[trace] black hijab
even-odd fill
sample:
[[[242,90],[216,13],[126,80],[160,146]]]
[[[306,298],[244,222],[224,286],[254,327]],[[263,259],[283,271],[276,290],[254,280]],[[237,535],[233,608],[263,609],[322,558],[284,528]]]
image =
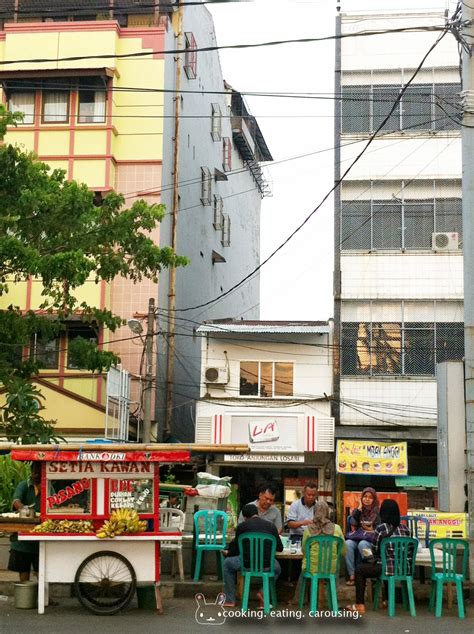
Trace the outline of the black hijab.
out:
[[[398,527],[400,524],[400,510],[398,504],[395,500],[387,499],[382,502],[380,509],[380,518],[381,522],[391,525],[393,527]]]

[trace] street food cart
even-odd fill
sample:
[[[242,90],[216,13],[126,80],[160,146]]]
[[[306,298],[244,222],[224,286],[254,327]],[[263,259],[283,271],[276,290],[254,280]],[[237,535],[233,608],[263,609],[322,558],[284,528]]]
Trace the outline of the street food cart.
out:
[[[71,526],[71,532],[24,532],[19,534],[19,540],[39,540],[38,611],[42,615],[48,602],[48,586],[50,582],[74,584],[75,593],[81,604],[96,614],[114,614],[127,606],[133,598],[137,582],[155,584],[156,608],[162,614],[162,603],[160,589],[160,542],[182,541],[182,534],[177,531],[161,531],[159,519],[159,465],[165,463],[186,463],[190,461],[191,450],[209,452],[209,448],[186,445],[105,445],[21,446],[10,451],[13,460],[42,461],[41,496],[41,517],[43,530],[59,520],[63,527]],[[138,532],[104,536],[104,526],[120,509],[130,509],[137,512],[142,530]],[[247,447],[239,447],[239,451],[246,451]]]

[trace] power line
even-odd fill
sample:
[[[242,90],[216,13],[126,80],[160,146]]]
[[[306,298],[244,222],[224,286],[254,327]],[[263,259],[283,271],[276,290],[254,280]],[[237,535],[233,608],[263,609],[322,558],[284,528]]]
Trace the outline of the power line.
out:
[[[194,306],[183,308],[176,308],[175,311],[184,312],[195,310],[216,303],[234,291],[238,288],[254,275],[280,251],[309,221],[312,217],[321,207],[335,190],[344,180],[347,175],[358,161],[360,160],[379,132],[384,126],[390,118],[404,94],[415,78],[423,66],[426,59],[434,49],[449,31],[449,26],[446,26],[442,33],[436,40],[423,57],[420,63],[393,103],[392,107],[375,132],[371,134],[365,146],[352,162],[339,179],[334,184],[321,201],[296,229],[262,262],[250,273],[225,292],[210,300]]]
[[[301,38],[271,41],[245,44],[220,45],[189,49],[153,50],[119,54],[82,55],[50,58],[35,58],[8,60],[4,60],[0,61],[0,66],[5,66],[16,64],[79,61],[84,60],[103,59],[126,60],[161,55],[175,55],[185,53],[191,50],[195,53],[199,53],[223,50],[237,50],[279,46],[279,45],[313,43],[325,41],[331,41],[356,37],[362,37],[378,35],[385,35],[394,33],[415,32],[441,32],[445,35],[449,29],[445,26],[418,26],[414,27],[403,27],[392,29],[366,31],[337,35],[333,35],[314,38]]]

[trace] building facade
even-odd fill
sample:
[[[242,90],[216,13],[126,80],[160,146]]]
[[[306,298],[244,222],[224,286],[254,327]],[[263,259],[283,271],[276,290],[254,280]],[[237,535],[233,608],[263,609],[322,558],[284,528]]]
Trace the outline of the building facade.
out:
[[[463,269],[462,244],[460,102],[459,56],[455,39],[449,34],[435,47],[417,74],[415,70],[439,34],[422,28],[445,25],[443,13],[407,11],[403,13],[342,14],[337,18],[338,33],[349,34],[367,30],[390,30],[419,25],[420,32],[385,33],[381,36],[357,37],[337,40],[336,65],[336,93],[342,97],[336,104],[336,181],[340,178],[387,116],[387,120],[361,159],[356,162],[335,192],[335,401],[336,435],[341,438],[408,440],[409,474],[436,475],[436,363],[463,358]],[[392,108],[409,79],[413,79],[392,112]]]
[[[255,497],[257,488],[264,482],[272,481],[280,488],[279,500],[283,501],[294,494],[284,492],[301,488],[303,481],[317,482],[320,496],[332,500],[332,472],[334,445],[334,421],[331,414],[332,376],[332,322],[293,322],[238,320],[216,320],[202,324],[197,330],[202,346],[202,359],[200,399],[197,405],[195,442],[216,445],[224,443],[249,445],[250,453],[240,456],[211,456],[208,460],[208,469],[220,475],[232,477],[232,483],[238,485],[240,504],[252,501]]]
[[[25,112],[22,124],[9,130],[5,142],[21,144],[53,168],[65,169],[67,177],[86,183],[98,201],[112,189],[124,195],[126,208],[139,199],[168,206],[165,220],[151,237],[162,246],[170,244],[173,174],[177,171],[177,195],[182,215],[177,231],[176,252],[189,257],[192,264],[178,273],[175,291],[177,306],[201,302],[219,294],[259,263],[259,212],[264,185],[258,161],[272,159],[253,117],[243,117],[243,128],[252,127],[247,141],[254,144],[255,165],[242,161],[234,143],[229,104],[239,96],[224,84],[216,51],[206,57],[195,50],[198,46],[216,45],[211,17],[205,7],[189,6],[177,11],[172,3],[138,3],[132,0],[61,2],[18,2],[1,1],[0,62],[9,62],[0,68],[2,98],[10,109]],[[41,374],[66,400],[78,396],[103,409],[106,398],[105,377],[86,374],[68,362],[68,340],[75,336],[98,337],[71,319],[64,336],[54,341],[32,341],[28,354],[39,355],[46,362]],[[167,309],[167,279],[164,271],[158,284],[147,280],[135,285],[120,278],[109,284],[85,283],[80,299],[100,308],[108,308],[125,319],[146,317],[149,298],[159,299]],[[132,407],[140,419],[142,402],[140,382],[142,349],[126,326],[113,333],[99,333],[98,339],[121,356],[122,366],[132,374]],[[6,302],[37,311],[41,302],[41,280],[28,280],[12,287]],[[258,312],[258,279],[219,308],[228,314],[244,305]],[[104,431],[97,422],[82,431],[69,424],[69,404],[59,418],[58,431],[64,434],[102,435]],[[191,357],[197,349],[191,337],[181,338],[177,354]],[[175,101],[182,103],[180,118],[182,124],[180,138],[174,137]],[[183,54],[165,54],[179,44],[183,44]],[[178,65],[183,79],[179,86],[175,85]],[[199,362],[192,382],[199,385]],[[160,343],[167,342],[165,326]],[[156,402],[157,417],[164,408]]]
[[[173,187],[162,187],[162,200],[170,211],[176,204],[176,216],[167,215],[162,225],[163,244],[172,244],[173,224],[176,232],[176,251],[190,257],[191,265],[177,271],[174,290],[170,292],[170,277],[167,272],[161,277],[159,289],[160,302],[159,325],[164,335],[159,339],[157,420],[165,438],[169,435],[188,441],[192,440],[194,432],[195,401],[200,394],[201,341],[193,332],[203,320],[231,317],[253,319],[259,317],[260,279],[258,275],[248,280],[235,291],[210,304],[255,269],[260,263],[260,202],[269,191],[260,163],[271,161],[272,157],[256,120],[249,111],[241,94],[224,81],[217,50],[200,51],[217,45],[212,17],[205,6],[188,6],[183,13],[181,28],[167,32],[166,46],[168,50],[179,48],[182,41],[187,52],[181,60],[168,56],[166,70],[166,86],[176,86],[178,80],[180,93],[179,157],[174,156],[173,147],[176,130],[173,114],[176,110],[175,92],[165,94],[163,182],[172,184],[175,169],[179,186],[175,202]],[[174,344],[173,374],[169,377],[168,358],[170,337]],[[168,311],[170,293],[173,299],[178,312]],[[165,393],[172,387],[171,400]],[[182,67],[178,79],[179,63]]]

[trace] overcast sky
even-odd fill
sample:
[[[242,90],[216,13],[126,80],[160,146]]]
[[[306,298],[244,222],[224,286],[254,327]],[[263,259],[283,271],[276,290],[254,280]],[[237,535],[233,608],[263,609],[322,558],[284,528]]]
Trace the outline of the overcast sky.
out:
[[[333,184],[334,102],[330,99],[300,99],[248,97],[246,102],[257,119],[276,164],[267,169],[274,197],[264,199],[262,207],[261,258],[265,258],[288,237],[321,200]],[[327,319],[333,315],[332,288],[333,260],[333,202],[331,197],[300,232],[261,271],[261,319]],[[241,91],[334,93],[334,41],[296,45],[292,44],[244,50],[219,51],[224,78],[236,89]],[[324,36],[334,34],[337,0],[257,0],[252,2],[218,4],[210,8],[214,17],[218,44],[253,43],[273,40]],[[432,8],[445,9],[448,0],[341,0],[342,11]]]

